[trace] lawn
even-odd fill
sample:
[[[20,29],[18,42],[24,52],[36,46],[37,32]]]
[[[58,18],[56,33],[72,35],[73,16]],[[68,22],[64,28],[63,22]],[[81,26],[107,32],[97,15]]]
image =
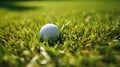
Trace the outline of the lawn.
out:
[[[1,3],[0,8],[0,67],[120,67],[120,7],[119,9],[120,5],[119,6],[120,1],[21,1],[15,2],[5,2]],[[57,25],[60,31],[60,36],[57,42],[50,44],[47,42],[41,42],[40,40],[40,36],[39,32],[41,27],[48,23],[52,23]]]

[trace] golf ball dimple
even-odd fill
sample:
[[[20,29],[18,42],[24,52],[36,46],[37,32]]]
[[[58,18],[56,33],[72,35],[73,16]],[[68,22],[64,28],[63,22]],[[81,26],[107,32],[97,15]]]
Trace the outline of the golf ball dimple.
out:
[[[47,24],[43,26],[42,26],[40,30],[41,39],[44,40],[52,41],[56,41],[59,37],[59,32],[60,34],[58,27],[56,25],[52,24]]]

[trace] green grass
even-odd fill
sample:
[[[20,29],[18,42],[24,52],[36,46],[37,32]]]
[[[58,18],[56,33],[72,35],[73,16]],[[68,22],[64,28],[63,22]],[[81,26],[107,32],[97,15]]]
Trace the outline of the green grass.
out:
[[[13,6],[0,7],[0,67],[119,67],[120,65],[120,16],[119,1],[43,1],[39,2],[33,1],[29,1],[31,2],[15,2]],[[57,43],[55,43],[51,45],[46,42],[40,42],[40,38],[39,31],[42,26],[48,23],[53,23],[57,25],[61,33],[60,37]],[[18,9],[14,8],[16,7],[20,7]],[[30,9],[33,8],[35,9]],[[24,10],[19,10],[22,9]]]

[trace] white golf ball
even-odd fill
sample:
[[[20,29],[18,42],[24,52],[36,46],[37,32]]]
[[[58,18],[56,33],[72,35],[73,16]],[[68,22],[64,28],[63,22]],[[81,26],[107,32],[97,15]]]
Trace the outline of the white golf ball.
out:
[[[44,40],[51,41],[55,41],[59,38],[59,34],[60,34],[59,30],[57,26],[53,24],[47,24],[43,26],[42,26],[40,30],[41,39]]]

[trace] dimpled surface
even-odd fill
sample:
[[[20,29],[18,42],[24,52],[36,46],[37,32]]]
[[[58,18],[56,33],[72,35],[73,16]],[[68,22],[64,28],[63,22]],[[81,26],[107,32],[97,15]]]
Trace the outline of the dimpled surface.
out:
[[[59,31],[57,26],[53,24],[48,24],[44,25],[42,28],[41,26],[40,32],[41,38],[42,40],[55,41],[58,39],[60,31],[59,33]]]

